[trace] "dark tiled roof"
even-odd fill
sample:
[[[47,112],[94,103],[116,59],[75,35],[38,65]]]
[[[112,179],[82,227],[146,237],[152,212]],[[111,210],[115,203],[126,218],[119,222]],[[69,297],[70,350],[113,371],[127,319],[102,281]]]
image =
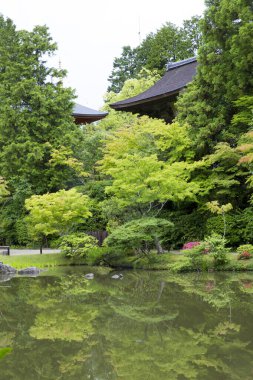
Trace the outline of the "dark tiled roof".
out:
[[[73,110],[72,116],[74,117],[76,125],[77,124],[88,124],[102,119],[109,113],[107,112],[103,112],[95,110],[79,104],[75,103]]]
[[[166,66],[166,69],[167,71],[178,67],[183,66],[190,63],[195,62],[196,62],[196,57],[190,57],[192,58],[188,58],[180,61],[174,62],[168,62]]]
[[[109,105],[113,108],[117,110],[123,110],[129,107],[136,105],[153,101],[157,99],[165,98],[178,93],[182,89],[190,82],[191,82],[193,77],[196,73],[197,61],[195,57],[193,58],[185,59],[185,60],[173,63],[169,63],[167,66],[167,70],[163,77],[151,87],[145,91],[136,96]]]
[[[108,114],[107,112],[103,112],[95,110],[85,106],[83,106],[79,104],[75,103],[72,115],[75,116],[85,116],[83,117],[90,116],[96,116],[103,117],[107,115]]]

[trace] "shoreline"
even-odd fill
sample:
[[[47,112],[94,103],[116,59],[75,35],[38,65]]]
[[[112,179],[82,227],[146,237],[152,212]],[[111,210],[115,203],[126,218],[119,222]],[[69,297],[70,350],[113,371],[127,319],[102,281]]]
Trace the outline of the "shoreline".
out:
[[[27,255],[0,256],[0,262],[13,267],[18,270],[30,267],[36,267],[41,269],[64,266],[97,266],[120,270],[121,269],[136,270],[134,269],[142,270],[165,271],[173,273],[207,272],[238,272],[253,271],[253,259],[245,260],[237,260],[237,255],[233,253],[228,254],[229,262],[226,264],[218,267],[214,267],[212,257],[211,255],[205,257],[205,261],[198,267],[194,267],[187,256],[183,254],[173,253],[167,253],[162,255],[152,254],[144,257],[140,257],[125,255],[120,256],[118,253],[116,257],[104,256],[106,257],[99,256],[101,257],[68,258],[59,253],[43,254],[41,255],[37,254]]]

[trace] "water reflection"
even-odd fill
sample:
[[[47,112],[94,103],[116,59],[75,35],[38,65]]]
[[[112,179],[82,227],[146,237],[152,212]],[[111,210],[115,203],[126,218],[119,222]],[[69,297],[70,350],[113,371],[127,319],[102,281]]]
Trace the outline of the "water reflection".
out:
[[[97,270],[94,280],[86,280],[83,275],[88,272],[87,267],[78,269],[66,269],[66,273],[52,275],[48,273],[36,278],[12,278],[9,282],[1,282],[0,315],[0,379],[95,379],[99,380],[116,379],[128,380],[213,379],[249,379],[253,378],[252,361],[252,334],[253,308],[252,303],[253,277],[250,273],[236,274],[195,274],[173,275],[164,272],[126,271],[122,280],[113,280],[107,270]]]

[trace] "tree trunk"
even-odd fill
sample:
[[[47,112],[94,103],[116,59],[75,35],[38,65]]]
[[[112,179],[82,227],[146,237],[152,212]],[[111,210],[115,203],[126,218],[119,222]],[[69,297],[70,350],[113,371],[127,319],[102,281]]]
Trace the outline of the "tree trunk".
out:
[[[224,228],[223,233],[223,237],[225,240],[226,232],[226,224],[225,213],[224,212],[222,213],[223,221]]]
[[[163,254],[164,252],[163,248],[162,247],[160,242],[156,236],[155,240],[155,244],[157,251],[158,254]]]
[[[165,286],[165,282],[163,281],[161,282],[160,283],[160,287],[157,298],[157,302],[159,302],[164,288]]]

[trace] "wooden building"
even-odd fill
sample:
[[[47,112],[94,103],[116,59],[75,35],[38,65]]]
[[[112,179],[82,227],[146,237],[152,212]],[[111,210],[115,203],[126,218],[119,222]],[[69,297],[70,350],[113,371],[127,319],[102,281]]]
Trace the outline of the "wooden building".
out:
[[[177,62],[167,64],[167,70],[163,77],[147,90],[133,97],[111,104],[110,105],[114,110],[136,113],[143,115],[147,115],[151,117],[164,119],[167,123],[171,122],[175,115],[175,111],[174,104],[179,94],[185,87],[188,83],[192,81],[193,77],[196,73],[197,61],[195,57],[193,57]]]
[[[74,116],[76,125],[77,124],[88,124],[93,122],[98,121],[104,118],[108,113],[106,112],[97,111],[93,109],[83,106],[79,104],[75,103],[72,115]]]

